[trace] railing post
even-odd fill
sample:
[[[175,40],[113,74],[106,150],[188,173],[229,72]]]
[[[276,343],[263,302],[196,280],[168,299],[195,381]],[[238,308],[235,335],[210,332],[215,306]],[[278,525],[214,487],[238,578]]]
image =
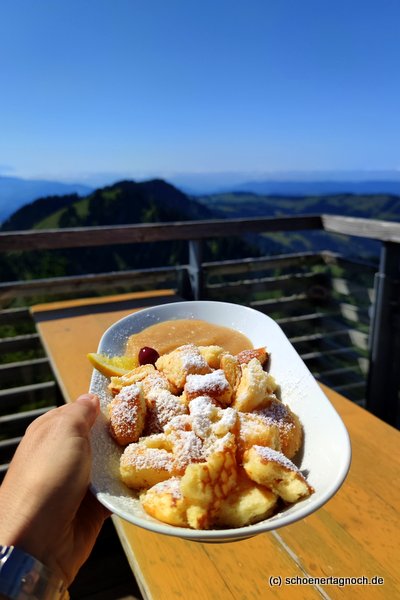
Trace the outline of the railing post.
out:
[[[400,313],[399,309],[400,287],[400,244],[390,243],[382,243],[379,272],[375,275],[375,296],[370,339],[370,364],[368,378],[366,405],[368,410],[388,423],[395,424],[399,405],[400,367]]]
[[[202,266],[202,244],[201,240],[189,240],[189,265],[188,269],[189,273],[189,278],[193,300],[199,300],[202,296],[203,277]]]

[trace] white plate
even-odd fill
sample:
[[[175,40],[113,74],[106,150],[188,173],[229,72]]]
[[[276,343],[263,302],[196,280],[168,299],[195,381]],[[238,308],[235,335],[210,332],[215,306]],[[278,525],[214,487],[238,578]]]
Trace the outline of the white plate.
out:
[[[119,481],[118,469],[121,452],[108,433],[106,418],[103,414],[96,421],[92,434],[93,457],[92,488],[100,501],[114,513],[134,524],[155,532],[203,542],[221,542],[243,539],[290,524],[307,516],[318,509],[334,495],[344,481],[350,465],[351,449],[348,433],[342,421],[281,329],[271,318],[255,310],[235,304],[207,301],[194,301],[161,305],[139,311],[122,319],[109,328],[102,337],[98,351],[114,356],[123,354],[127,338],[149,326],[164,320],[194,318],[233,328],[245,334],[255,347],[266,346],[271,354],[270,371],[280,385],[282,401],[288,404],[299,417],[304,427],[304,445],[296,461],[315,491],[310,497],[257,524],[239,528],[201,531],[164,524],[147,515],[141,506],[136,494]],[[99,394],[103,413],[111,397],[107,389],[108,380],[98,372],[94,370],[90,390]]]

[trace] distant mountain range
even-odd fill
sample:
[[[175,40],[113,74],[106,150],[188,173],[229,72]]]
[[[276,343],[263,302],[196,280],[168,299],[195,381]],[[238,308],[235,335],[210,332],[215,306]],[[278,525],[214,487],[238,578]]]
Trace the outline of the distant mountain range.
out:
[[[166,178],[181,190],[191,194],[206,194],[239,191],[253,192],[261,194],[294,195],[315,195],[343,193],[385,193],[400,194],[400,170],[357,170],[347,171],[297,171],[273,172],[262,174],[244,172],[198,173],[172,174]]]
[[[226,193],[198,196],[197,200],[201,202],[220,217],[231,218],[248,218],[261,216],[268,217],[279,217],[293,215],[313,215],[328,214],[400,222],[400,195],[386,194],[350,194],[312,195],[296,196],[264,195],[248,192],[230,192]],[[280,247],[280,252],[318,251],[329,250],[353,257],[377,257],[379,253],[379,243],[369,239],[328,234],[322,231],[311,231],[306,234],[299,232],[293,234],[281,233],[258,236],[258,244],[264,253],[272,252],[271,242]]]
[[[395,221],[400,221],[400,195],[385,193],[374,194],[364,193],[355,194],[351,193],[319,194],[312,194],[293,196],[289,194],[284,196],[278,195],[259,194],[251,192],[230,192],[197,196],[196,199],[213,211],[218,213],[222,216],[232,218],[245,218],[261,216],[279,216],[315,214],[335,214],[345,216]]]
[[[0,176],[0,223],[22,206],[39,198],[50,196],[72,194],[87,195],[94,189],[90,187],[82,184],[70,184],[44,180],[32,180],[13,177]]]
[[[400,195],[400,172],[395,171],[375,172],[371,171],[367,173],[360,172],[292,173],[282,174],[278,177],[274,175],[258,180],[246,180],[246,173],[216,173],[184,174],[172,176],[167,179],[175,186],[187,194],[193,196],[234,192],[245,192],[263,195],[272,195],[289,197],[294,196],[319,196],[337,194],[389,194]],[[91,186],[79,183],[65,183],[56,181],[25,179],[16,177],[0,176],[0,224],[21,207],[37,199],[52,196],[61,196],[75,194],[86,196],[99,186]]]
[[[338,194],[389,194],[400,195],[400,181],[385,181],[381,180],[371,181],[276,181],[271,180],[269,181],[251,181],[246,183],[242,183],[231,188],[226,188],[226,192],[230,191],[237,192],[250,192],[265,195],[294,196],[302,196],[311,195],[316,196]]]

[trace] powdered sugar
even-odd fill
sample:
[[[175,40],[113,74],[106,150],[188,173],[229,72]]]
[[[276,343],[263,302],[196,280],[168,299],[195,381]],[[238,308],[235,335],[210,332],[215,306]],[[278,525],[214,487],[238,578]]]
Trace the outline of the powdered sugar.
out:
[[[221,453],[226,454],[227,450],[235,448],[235,440],[234,435],[230,433],[226,433],[223,437],[216,437],[212,439],[212,443],[207,447],[207,455],[215,453]]]
[[[173,454],[161,448],[150,448],[139,445],[131,444],[125,450],[121,458],[121,465],[134,465],[136,470],[145,470],[149,469],[154,470],[172,472],[174,465],[174,459]]]
[[[209,434],[211,429],[212,421],[216,414],[217,410],[208,396],[199,396],[189,402],[189,409],[191,417],[193,430],[200,438],[205,439]]]
[[[164,427],[164,433],[168,434],[176,430],[187,431],[192,430],[192,423],[191,418],[189,414],[184,414],[173,417]]]
[[[290,411],[286,405],[281,402],[277,400],[273,400],[269,406],[259,410],[253,412],[261,417],[263,421],[270,425],[276,424],[280,429],[286,431],[288,434],[295,426],[291,419],[291,415]]]
[[[111,419],[114,424],[118,424],[119,428],[125,427],[126,429],[130,428],[132,423],[135,423],[138,417],[139,412],[137,403],[129,402],[131,401],[115,402],[115,400],[112,404],[112,412]]]
[[[180,485],[180,481],[181,481],[179,477],[172,477],[167,480],[160,482],[156,484],[150,489],[153,494],[170,494],[174,500],[179,500],[183,497],[181,492]]]
[[[119,392],[115,398],[121,401],[125,402],[132,399],[133,398],[139,396],[141,389],[140,384],[134,384],[122,387],[120,392]]]
[[[253,449],[261,456],[262,460],[274,462],[291,471],[293,471],[302,475],[296,465],[282,453],[271,448],[266,446],[253,445]]]
[[[150,397],[152,394],[156,394],[161,390],[169,390],[170,388],[168,380],[161,372],[155,370],[154,373],[149,373],[143,381],[143,387],[146,395]]]
[[[175,396],[165,389],[160,389],[148,396],[149,401],[148,404],[149,408],[157,422],[160,430],[175,416],[185,414],[187,411],[186,407],[180,402],[179,398]]]
[[[220,419],[212,426],[213,433],[219,436],[224,435],[229,432],[232,432],[236,425],[238,416],[238,412],[234,409],[229,407],[225,409],[220,409],[219,413]]]
[[[183,473],[188,464],[195,462],[199,462],[204,460],[203,444],[200,438],[192,431],[178,431],[172,435],[176,468]]]
[[[180,355],[183,369],[188,372],[195,371],[199,371],[208,368],[208,364],[200,353],[197,347],[193,344],[188,344],[180,347],[179,350]]]
[[[191,374],[187,376],[185,387],[187,393],[192,395],[198,393],[212,395],[223,392],[229,389],[229,385],[224,372],[221,368],[210,373],[202,375]]]

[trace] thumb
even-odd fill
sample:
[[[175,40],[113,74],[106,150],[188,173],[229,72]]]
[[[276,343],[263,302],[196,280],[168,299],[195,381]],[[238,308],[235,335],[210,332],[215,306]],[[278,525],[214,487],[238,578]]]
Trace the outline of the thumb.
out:
[[[94,394],[87,393],[79,396],[72,405],[78,405],[83,413],[83,416],[90,429],[95,421],[97,416],[100,411],[100,406],[98,396]]]

